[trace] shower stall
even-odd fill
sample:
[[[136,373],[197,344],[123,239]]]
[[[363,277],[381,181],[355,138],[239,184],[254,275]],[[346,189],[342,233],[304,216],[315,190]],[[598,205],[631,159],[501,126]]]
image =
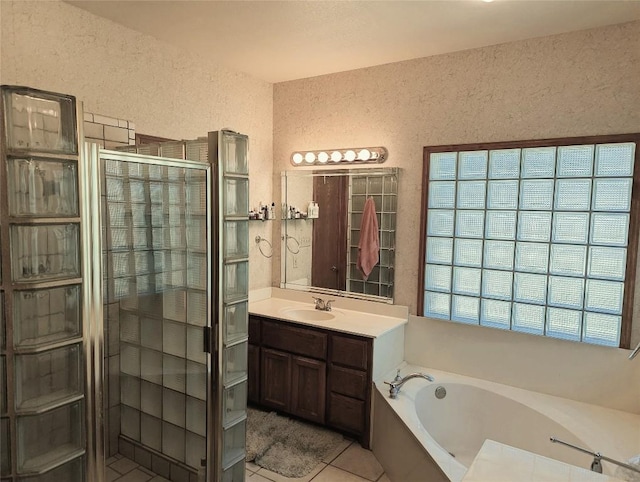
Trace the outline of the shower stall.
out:
[[[248,232],[248,137],[229,131],[212,132],[200,139],[128,148],[129,152],[107,151],[82,142],[81,110],[73,97],[6,85],[2,89],[3,114],[2,161],[0,168],[0,318],[0,419],[1,481],[104,481],[107,461],[123,455],[148,470],[175,482],[193,482],[206,473],[206,480],[243,481],[244,471],[247,376]]]

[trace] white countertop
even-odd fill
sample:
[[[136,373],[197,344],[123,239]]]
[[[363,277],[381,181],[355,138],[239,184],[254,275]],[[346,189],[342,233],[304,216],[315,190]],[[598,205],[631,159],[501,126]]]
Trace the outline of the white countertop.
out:
[[[620,481],[620,479],[587,470],[491,440],[487,438],[461,482],[489,482],[539,481],[548,482],[609,482]]]
[[[303,315],[293,317],[288,314],[293,310],[310,310],[314,314],[314,305],[311,293],[290,292],[286,290],[273,288],[250,296],[249,309],[250,314],[283,320],[320,328],[368,337],[376,338],[408,322],[408,311],[406,307],[338,298],[332,305],[331,314],[334,318],[326,320],[305,319]]]

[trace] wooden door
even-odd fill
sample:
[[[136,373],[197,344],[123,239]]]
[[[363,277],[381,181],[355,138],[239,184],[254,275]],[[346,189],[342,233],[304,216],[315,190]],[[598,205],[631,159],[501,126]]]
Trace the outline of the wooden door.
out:
[[[266,348],[262,348],[261,361],[261,388],[260,400],[263,405],[284,411],[289,411],[290,404],[291,372],[291,355],[279,351]]]
[[[323,424],[325,420],[326,376],[326,362],[295,356],[292,359],[292,379],[291,402],[291,413],[305,419]]]
[[[347,250],[347,216],[348,176],[343,176],[314,177],[314,190],[313,199],[319,204],[319,218],[313,220],[312,269],[311,286],[341,290],[346,290]]]

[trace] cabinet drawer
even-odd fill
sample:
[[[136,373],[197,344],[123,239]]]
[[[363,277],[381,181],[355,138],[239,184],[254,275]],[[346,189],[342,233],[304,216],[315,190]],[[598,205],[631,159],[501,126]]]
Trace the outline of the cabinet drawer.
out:
[[[331,362],[345,366],[363,370],[367,370],[369,358],[369,341],[364,339],[359,339],[336,335],[332,335]]]
[[[262,325],[262,341],[263,345],[293,353],[319,359],[326,359],[327,349],[327,335],[310,329],[295,327],[263,320]]]
[[[346,430],[350,432],[360,434],[364,431],[365,421],[365,405],[364,401],[346,397],[332,392],[329,397],[329,425],[337,428]]]
[[[364,400],[366,399],[367,391],[367,374],[364,372],[332,365],[330,368],[330,379],[329,386],[330,391],[347,396]]]
[[[248,329],[249,343],[258,345],[261,343],[260,336],[260,332],[261,332],[260,328],[261,320],[258,318],[250,316],[249,319],[249,325]]]

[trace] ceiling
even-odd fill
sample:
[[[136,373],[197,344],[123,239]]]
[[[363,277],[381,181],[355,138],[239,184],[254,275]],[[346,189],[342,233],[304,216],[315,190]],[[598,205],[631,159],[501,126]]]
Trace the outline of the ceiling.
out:
[[[66,0],[71,4],[172,45],[233,69],[273,83],[337,72],[531,38],[619,23],[640,19],[640,0],[580,0],[496,0],[491,3],[479,0],[401,1],[327,1],[323,0],[271,1],[232,1]]]

